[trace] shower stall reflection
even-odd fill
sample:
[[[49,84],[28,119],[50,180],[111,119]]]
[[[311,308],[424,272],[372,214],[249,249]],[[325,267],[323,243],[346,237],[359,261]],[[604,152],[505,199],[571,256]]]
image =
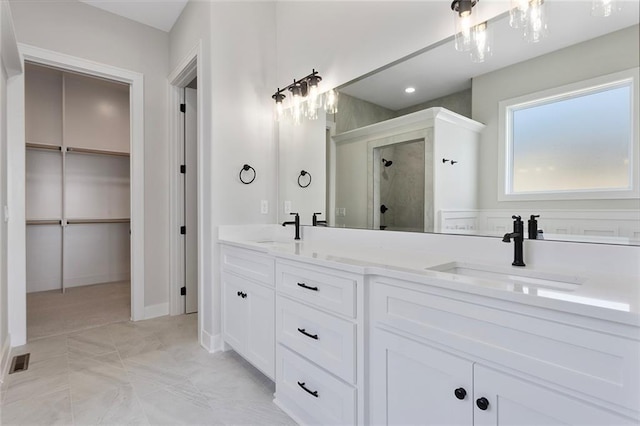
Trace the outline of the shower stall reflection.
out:
[[[425,231],[424,224],[425,196],[424,186],[425,178],[425,144],[423,140],[395,144],[376,148],[375,157],[381,158],[378,169],[379,174],[375,180],[374,189],[377,193],[380,207],[375,212],[378,217],[379,228],[388,230],[421,232]]]

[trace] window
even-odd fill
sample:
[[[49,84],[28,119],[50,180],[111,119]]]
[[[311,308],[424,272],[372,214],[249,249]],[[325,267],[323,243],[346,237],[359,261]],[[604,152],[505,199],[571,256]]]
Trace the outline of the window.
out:
[[[637,160],[638,150],[637,117],[634,113],[637,94],[637,69],[635,69],[506,101],[500,102],[500,112],[504,159],[500,196],[500,200],[526,200],[632,198],[638,197],[638,170]]]

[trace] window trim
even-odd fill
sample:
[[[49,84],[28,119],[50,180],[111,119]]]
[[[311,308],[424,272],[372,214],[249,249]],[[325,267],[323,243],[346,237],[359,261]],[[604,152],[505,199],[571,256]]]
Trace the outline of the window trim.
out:
[[[499,115],[498,119],[499,131],[498,184],[498,201],[557,200],[614,199],[635,199],[640,198],[640,151],[638,113],[640,68],[630,69],[524,95],[499,102]],[[605,189],[554,191],[515,193],[511,192],[513,163],[512,154],[513,150],[510,135],[512,135],[512,116],[511,111],[531,105],[547,103],[572,98],[578,95],[599,91],[605,89],[623,86],[630,83],[631,87],[631,98],[630,113],[633,121],[632,130],[632,142],[629,148],[629,159],[630,177],[629,186],[624,189]]]

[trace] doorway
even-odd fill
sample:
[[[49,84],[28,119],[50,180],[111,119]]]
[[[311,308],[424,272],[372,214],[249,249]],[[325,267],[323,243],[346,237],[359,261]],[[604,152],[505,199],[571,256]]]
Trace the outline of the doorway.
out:
[[[130,138],[129,85],[114,81],[29,63],[25,63],[26,233],[27,338],[31,340],[129,320],[131,310],[130,291]]]
[[[143,74],[40,48],[24,45],[18,45],[24,60],[40,65],[119,82],[129,85],[130,147],[130,214],[131,286],[130,291],[131,307],[130,316],[133,321],[144,319],[145,315],[144,296],[145,292],[144,283],[144,139],[143,119],[144,115]],[[12,220],[14,225],[10,227],[8,238],[13,248],[8,254],[8,274],[13,284],[8,295],[9,307],[9,329],[12,347],[25,344],[27,339],[26,300],[26,255],[25,242],[26,238],[25,189],[25,147],[24,130],[19,130],[16,125],[16,131],[11,134],[8,143],[8,148],[11,165],[10,175],[13,182],[9,202],[13,207]],[[24,124],[24,77],[13,80],[8,91],[8,104],[19,106],[12,120],[16,123]]]

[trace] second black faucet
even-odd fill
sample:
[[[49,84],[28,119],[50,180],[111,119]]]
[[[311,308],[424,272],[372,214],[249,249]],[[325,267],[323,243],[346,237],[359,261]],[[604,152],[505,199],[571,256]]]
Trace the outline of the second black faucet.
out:
[[[512,263],[513,266],[526,266],[523,260],[523,250],[524,232],[524,228],[523,223],[520,216],[513,215],[511,219],[514,219],[513,226],[513,232],[505,234],[502,241],[508,243],[513,239],[514,245],[514,259]]]

